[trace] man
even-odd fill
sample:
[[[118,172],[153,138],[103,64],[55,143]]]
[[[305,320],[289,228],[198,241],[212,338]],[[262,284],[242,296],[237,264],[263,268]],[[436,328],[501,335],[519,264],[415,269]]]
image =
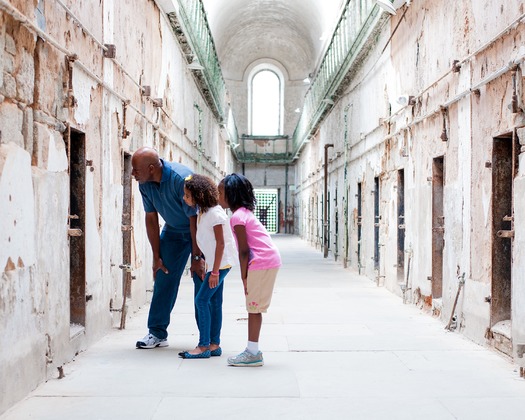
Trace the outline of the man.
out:
[[[205,273],[205,264],[196,241],[196,210],[188,206],[184,201],[184,179],[193,172],[182,164],[167,162],[160,158],[156,150],[148,147],[142,147],[132,155],[132,175],[138,182],[146,214],[145,219],[147,235],[153,252],[153,272],[155,283],[148,318],[149,333],[141,340],[136,343],[137,348],[148,349],[168,346],[167,330],[170,320],[170,315],[176,300],[182,275],[190,254],[192,254],[191,271],[197,292]],[[166,222],[161,233],[159,226],[159,214]]]

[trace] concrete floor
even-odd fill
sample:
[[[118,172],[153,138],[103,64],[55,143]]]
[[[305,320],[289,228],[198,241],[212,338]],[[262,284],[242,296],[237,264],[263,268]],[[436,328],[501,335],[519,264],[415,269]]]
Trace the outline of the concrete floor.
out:
[[[139,419],[143,420],[190,419],[423,419],[505,419],[525,419],[525,380],[519,377],[517,366],[490,350],[474,344],[457,333],[445,332],[443,324],[411,305],[403,305],[402,300],[369,280],[331,261],[296,237],[276,235],[275,240],[281,250],[284,264],[279,274],[272,304],[264,320],[260,343],[266,365],[258,368],[227,367],[226,358],[243,350],[246,343],[246,316],[238,269],[234,269],[226,279],[222,344],[224,356],[201,360],[183,360],[178,357],[178,351],[193,348],[197,342],[192,302],[192,284],[187,276],[183,280],[170,327],[169,348],[136,351],[134,342],[146,334],[147,306],[135,314],[124,331],[115,330],[64,367],[65,378],[50,380],[2,416],[2,420],[43,419]]]

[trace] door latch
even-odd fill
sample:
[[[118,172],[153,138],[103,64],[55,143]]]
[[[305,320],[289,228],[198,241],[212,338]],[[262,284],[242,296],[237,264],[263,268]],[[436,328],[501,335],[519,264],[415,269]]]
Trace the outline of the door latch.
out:
[[[129,264],[121,264],[120,266],[119,264],[119,268],[127,272],[127,273],[131,273],[133,271],[131,265]]]

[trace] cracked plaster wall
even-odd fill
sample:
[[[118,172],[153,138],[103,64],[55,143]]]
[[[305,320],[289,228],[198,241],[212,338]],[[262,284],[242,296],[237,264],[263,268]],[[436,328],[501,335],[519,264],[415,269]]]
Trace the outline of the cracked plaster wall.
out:
[[[9,1],[31,23],[24,27],[7,10],[0,11],[0,293],[0,334],[12,343],[0,349],[0,414],[49,377],[58,376],[58,369],[121,322],[119,312],[110,312],[110,305],[119,308],[122,303],[122,249],[123,155],[145,145],[155,146],[166,159],[181,162],[218,180],[223,172],[232,172],[233,163],[218,125],[202,99],[171,29],[154,2],[105,0],[100,2],[65,2],[80,23],[55,2]],[[86,161],[85,203],[86,219],[86,325],[79,330],[70,328],[70,281],[68,225],[69,195],[68,146],[64,138],[68,126],[85,135]],[[128,314],[132,314],[150,298],[147,289],[151,289],[150,249],[144,227],[144,213],[137,185],[132,182],[132,264],[134,277]],[[155,108],[149,99],[142,96],[138,84],[151,86],[152,98],[163,98],[163,109]],[[117,60],[105,59],[99,43],[116,44]],[[199,157],[195,147],[199,131],[196,104],[201,108],[201,130],[203,154]],[[77,55],[70,78],[65,52]],[[31,24],[43,30],[49,38],[44,40],[36,36]],[[129,100],[128,108],[112,91]],[[69,93],[75,105],[66,107]],[[83,31],[81,24],[96,38]]]
[[[401,11],[390,19],[342,98],[337,102],[316,136],[305,148],[295,169],[297,187],[295,201],[302,219],[298,228],[301,235],[317,246],[321,243],[316,234],[319,230],[321,215],[317,213],[317,222],[309,221],[311,197],[319,201],[323,193],[322,160],[324,144],[335,143],[329,151],[329,188],[333,196],[337,188],[337,208],[331,203],[329,231],[334,233],[337,209],[339,228],[338,242],[330,244],[330,255],[402,297],[400,284],[406,280],[408,253],[404,254],[405,277],[399,279],[397,271],[397,171],[404,168],[405,186],[405,251],[412,251],[410,271],[408,301],[431,311],[446,324],[450,316],[458,285],[458,276],[465,272],[466,281],[456,309],[460,331],[478,343],[490,344],[485,337],[486,329],[491,326],[490,305],[484,299],[491,294],[492,173],[485,163],[492,160],[492,138],[511,132],[525,123],[524,112],[514,114],[508,109],[512,93],[511,72],[507,71],[479,89],[479,93],[468,94],[449,105],[446,120],[448,142],[441,141],[443,121],[439,107],[523,54],[523,23],[496,37],[508,25],[525,12],[520,1],[483,1],[450,3],[444,15],[442,1],[428,0],[412,3],[385,51],[381,53],[401,15]],[[523,206],[523,151],[520,156],[520,172],[514,181],[515,230],[512,283],[512,336],[515,354],[518,345],[524,343],[523,288],[523,238],[525,226],[522,222]],[[443,260],[443,297],[432,301],[431,277],[432,273],[432,158],[445,155],[444,204],[445,226]],[[374,268],[374,177],[380,177],[380,271]],[[362,182],[362,211],[361,268],[357,256],[357,182]],[[459,73],[451,72],[436,83],[451,68],[453,61],[462,59],[495,37],[494,42],[462,65]],[[423,91],[414,106],[402,108],[395,100],[403,94],[415,95]],[[348,190],[348,250],[345,249],[344,199]],[[522,72],[518,71],[518,94],[521,107],[524,101]],[[347,174],[345,186],[345,137],[347,141]]]

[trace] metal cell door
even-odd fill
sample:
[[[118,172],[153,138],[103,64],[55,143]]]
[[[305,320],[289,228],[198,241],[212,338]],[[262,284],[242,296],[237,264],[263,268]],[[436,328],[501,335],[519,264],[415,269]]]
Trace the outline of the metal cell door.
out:
[[[261,223],[264,225],[268,232],[272,234],[277,233],[278,227],[278,191],[275,189],[255,189],[254,192],[257,202],[256,208],[254,213]]]

